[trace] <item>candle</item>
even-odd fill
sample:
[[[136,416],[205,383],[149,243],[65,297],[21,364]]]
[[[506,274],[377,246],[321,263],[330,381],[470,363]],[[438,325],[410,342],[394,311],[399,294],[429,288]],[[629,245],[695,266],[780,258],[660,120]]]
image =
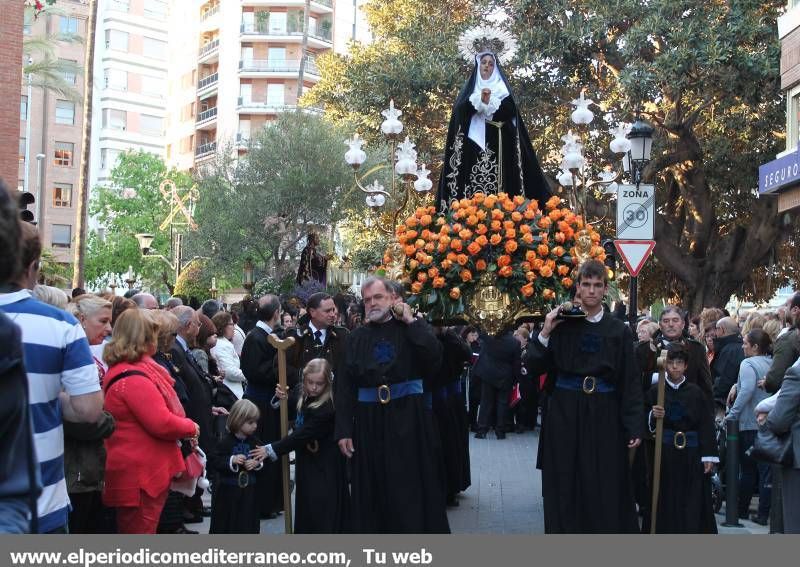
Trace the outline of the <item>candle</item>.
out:
[[[212,283],[211,287],[212,289],[216,289],[216,278],[214,277],[212,277]]]

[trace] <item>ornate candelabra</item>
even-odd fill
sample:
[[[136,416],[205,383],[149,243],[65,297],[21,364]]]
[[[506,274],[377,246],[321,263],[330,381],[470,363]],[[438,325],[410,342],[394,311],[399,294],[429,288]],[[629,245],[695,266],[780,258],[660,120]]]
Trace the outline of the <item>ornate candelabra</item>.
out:
[[[366,160],[366,153],[361,149],[365,142],[357,133],[345,143],[349,148],[345,155],[345,161],[353,168],[355,185],[365,194],[366,202],[376,218],[369,224],[387,235],[394,235],[398,220],[408,205],[414,193],[424,195],[432,190],[432,183],[428,177],[431,173],[424,165],[417,167],[417,154],[414,143],[407,136],[402,143],[398,143],[404,126],[399,119],[403,112],[395,107],[391,99],[389,107],[381,112],[384,119],[380,128],[388,140],[390,149],[387,163],[381,163],[371,168],[359,176],[359,169]],[[376,178],[372,183],[367,183],[366,178],[389,165],[391,172],[391,184],[388,191]],[[390,202],[390,216],[383,215],[386,211],[387,202]]]

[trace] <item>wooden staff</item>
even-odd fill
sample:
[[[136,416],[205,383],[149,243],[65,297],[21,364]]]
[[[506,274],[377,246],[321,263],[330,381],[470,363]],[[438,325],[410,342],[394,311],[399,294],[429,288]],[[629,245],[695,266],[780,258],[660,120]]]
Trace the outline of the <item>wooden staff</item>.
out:
[[[276,335],[270,334],[267,341],[277,350],[278,360],[278,372],[279,384],[283,390],[288,393],[287,380],[286,351],[294,344],[295,340],[292,336],[284,340],[279,339]],[[289,534],[293,533],[292,514],[290,491],[290,481],[289,458],[289,454],[284,454],[281,459],[284,513],[285,523],[285,533]],[[280,401],[281,438],[288,436],[288,397]]]
[[[656,534],[656,521],[659,495],[663,441],[663,418],[656,418],[655,445],[653,471],[653,486],[651,510],[651,519],[650,534]],[[663,407],[665,399],[665,380],[666,350],[662,350],[660,355],[657,360],[658,375],[657,392],[657,405]]]

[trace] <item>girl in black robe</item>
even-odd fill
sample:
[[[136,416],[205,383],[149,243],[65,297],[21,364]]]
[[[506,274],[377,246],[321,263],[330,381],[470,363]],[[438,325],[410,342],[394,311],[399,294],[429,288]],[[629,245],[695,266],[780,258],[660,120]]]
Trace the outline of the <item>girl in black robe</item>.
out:
[[[346,533],[349,528],[349,496],[346,476],[345,461],[333,436],[335,422],[334,403],[332,395],[332,372],[330,364],[327,360],[319,358],[308,362],[303,371],[303,394],[297,405],[297,416],[292,434],[266,446],[266,453],[274,462],[282,455],[295,451],[295,500],[294,533]],[[276,398],[287,398],[286,392],[278,386],[276,390]]]
[[[667,382],[665,386],[664,406],[657,406],[657,385],[652,387],[645,396],[645,402],[650,412],[648,418],[650,431],[655,431],[656,417],[663,417],[663,432],[661,470],[656,525],[656,533],[717,533],[711,497],[710,484],[705,481],[705,475],[712,472],[713,463],[719,461],[714,434],[713,416],[708,412],[708,400],[700,387],[687,381],[685,377],[689,355],[684,346],[672,344],[667,350]],[[643,533],[650,533],[650,516],[648,512],[644,517]]]
[[[449,124],[444,163],[440,177],[436,205],[441,212],[454,200],[470,197],[479,191],[485,194],[504,192],[511,196],[522,195],[530,199],[545,200],[552,194],[533,150],[529,135],[517,108],[509,85],[493,53],[484,52],[476,55],[472,74],[456,100]]]
[[[257,429],[260,412],[254,403],[245,399],[237,401],[231,408],[227,421],[228,434],[216,444],[215,449],[209,460],[209,465],[217,474],[212,500],[212,513],[209,533],[248,534],[256,534],[260,532],[260,522],[258,505],[255,493],[256,479],[255,472],[263,467],[263,462],[248,455],[262,443],[253,435]]]

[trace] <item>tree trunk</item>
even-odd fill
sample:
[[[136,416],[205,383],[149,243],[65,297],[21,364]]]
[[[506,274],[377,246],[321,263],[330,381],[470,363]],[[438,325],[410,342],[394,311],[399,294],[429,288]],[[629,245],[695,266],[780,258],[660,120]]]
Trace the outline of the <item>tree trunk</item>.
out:
[[[303,93],[304,84],[304,75],[307,58],[309,28],[310,6],[310,0],[305,0],[303,19],[303,32],[301,48],[301,56],[298,79],[297,100],[298,105]]]
[[[92,128],[92,105],[95,44],[95,31],[97,19],[97,0],[90,0],[90,10],[87,25],[86,50],[86,71],[84,81],[84,103],[81,157],[81,167],[78,190],[76,232],[72,287],[84,287],[84,278],[85,256],[87,244],[87,232],[90,173],[90,152]]]

